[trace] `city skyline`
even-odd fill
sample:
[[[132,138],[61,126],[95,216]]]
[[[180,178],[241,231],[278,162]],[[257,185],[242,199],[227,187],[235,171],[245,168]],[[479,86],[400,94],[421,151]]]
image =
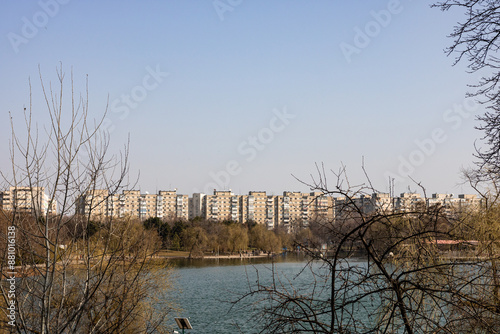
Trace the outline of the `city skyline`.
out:
[[[416,212],[423,207],[442,209],[442,214],[450,216],[478,210],[484,203],[477,195],[460,194],[456,197],[446,194],[433,194],[429,197],[423,197],[415,193],[403,193],[398,196],[378,193],[337,196],[333,196],[319,192],[298,192],[284,191],[282,195],[270,195],[263,191],[251,191],[247,194],[236,194],[231,191],[213,191],[213,194],[193,193],[191,197],[184,194],[179,194],[174,190],[160,191],[156,194],[142,193],[137,190],[125,190],[121,193],[111,193],[105,189],[93,189],[82,194],[76,202],[76,214],[99,219],[132,217],[142,220],[157,218],[166,221],[202,219],[212,221],[230,221],[244,224],[250,222],[266,226],[271,229],[281,226],[290,232],[294,226],[308,226],[310,222],[327,223],[345,214],[349,215],[355,212],[366,214],[396,212],[405,212],[409,214]]]
[[[267,224],[269,219],[278,225],[284,216],[276,214],[287,205],[293,214],[296,210],[295,218],[303,218],[300,214],[306,214],[310,219],[312,215],[329,213],[323,218],[333,218],[336,205],[343,205],[347,197],[352,200],[367,213],[376,210],[414,210],[416,203],[425,203],[431,206],[439,203],[444,206],[467,203],[479,206],[483,200],[476,194],[450,194],[442,193],[422,194],[414,192],[394,194],[364,191],[350,194],[344,193],[324,193],[320,191],[305,192],[285,190],[280,194],[269,193],[259,190],[250,191],[246,194],[235,193],[231,190],[213,190],[213,193],[197,193],[187,194],[177,193],[177,189],[160,190],[155,193],[143,192],[136,189],[124,189],[112,191],[108,189],[91,189],[79,194],[74,200],[75,214],[88,215],[101,218],[110,216],[121,217],[128,215],[142,219],[155,217],[168,220],[177,219],[189,220],[198,217],[205,219],[231,220],[243,223],[250,219],[260,224]],[[52,199],[43,187],[11,187],[5,190],[0,190],[0,208],[6,211],[29,212],[39,212],[45,214],[57,214],[57,198]]]
[[[85,94],[85,78],[88,73],[90,113],[95,118],[102,117],[109,100],[108,112],[103,125],[111,134],[111,152],[117,152],[130,137],[130,184],[140,175],[136,188],[151,192],[158,191],[157,184],[185,193],[210,192],[213,188],[245,193],[255,188],[278,194],[283,189],[310,191],[293,177],[308,182],[316,170],[315,163],[324,163],[325,169],[337,171],[344,163],[354,184],[367,183],[362,167],[363,162],[373,184],[380,192],[389,192],[389,177],[396,178],[395,193],[420,190],[414,180],[423,184],[430,193],[472,193],[470,187],[461,184],[460,169],[472,165],[474,144],[481,134],[474,130],[474,115],[484,112],[483,108],[464,98],[468,87],[476,79],[442,52],[451,42],[447,37],[453,25],[463,17],[430,8],[431,2],[375,1],[369,3],[285,2],[212,1],[155,3],[155,7],[116,2],[92,4],[69,1],[44,0],[27,3],[6,1],[0,26],[2,54],[0,87],[5,94],[0,106],[1,156],[9,157],[9,110],[18,131],[22,134],[23,108],[29,108],[29,77],[32,85],[34,120],[43,123],[45,108],[38,77],[38,65],[45,83],[56,82],[55,68],[61,63],[66,74],[66,93],[72,71],[76,95]],[[6,172],[11,169],[7,159],[1,159],[0,169]]]

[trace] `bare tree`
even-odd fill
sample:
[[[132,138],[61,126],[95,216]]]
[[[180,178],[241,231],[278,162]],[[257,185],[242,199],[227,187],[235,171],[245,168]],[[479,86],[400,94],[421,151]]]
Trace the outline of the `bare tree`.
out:
[[[475,211],[452,214],[445,212],[445,207],[437,205],[423,205],[410,211],[384,210],[367,211],[358,203],[359,195],[373,191],[372,187],[351,186],[343,170],[336,176],[337,182],[332,190],[327,186],[325,173],[321,171],[319,177],[310,184],[311,189],[343,199],[336,201],[336,217],[322,226],[324,237],[328,239],[326,249],[319,249],[313,242],[300,245],[307,252],[310,260],[297,276],[305,276],[298,285],[295,277],[285,277],[272,267],[268,276],[260,273],[257,285],[250,284],[249,292],[235,301],[235,307],[253,304],[258,313],[260,333],[496,333],[500,325],[498,290],[498,273],[492,263],[498,261],[498,248],[485,233],[486,221],[481,231],[476,224],[479,213]],[[455,252],[443,248],[438,242],[443,240],[461,251]]]
[[[480,123],[476,128],[483,132],[483,147],[477,146],[475,155],[477,159],[476,168],[467,172],[467,177],[476,190],[481,191],[479,186],[484,183],[497,188],[500,173],[500,60],[497,54],[500,48],[500,5],[497,1],[479,0],[446,0],[432,5],[444,11],[455,10],[464,12],[466,18],[457,24],[450,35],[453,40],[452,45],[445,50],[448,55],[456,55],[455,64],[462,62],[466,63],[471,72],[481,74],[479,82],[470,85],[473,89],[467,96],[476,98],[487,107],[488,111],[484,114],[477,117]],[[499,193],[495,190],[493,196]]]
[[[128,144],[119,156],[110,155],[108,151],[110,146],[109,136],[101,128],[102,121],[89,120],[88,83],[85,96],[79,97],[75,94],[72,74],[69,92],[65,91],[65,76],[61,65],[57,72],[57,83],[46,85],[40,73],[40,81],[47,112],[48,123],[41,129],[34,120],[42,108],[33,104],[30,81],[30,105],[24,113],[25,131],[17,133],[13,120],[11,150],[12,171],[2,173],[6,188],[11,190],[11,210],[2,212],[2,220],[7,226],[2,227],[15,230],[16,266],[15,297],[10,296],[8,286],[2,284],[3,308],[7,315],[7,303],[15,302],[15,321],[2,319],[1,327],[21,333],[127,333],[166,332],[165,320],[172,306],[163,299],[154,300],[152,292],[168,288],[168,280],[160,276],[168,272],[152,270],[150,259],[161,244],[156,234],[144,230],[141,222],[131,219],[118,219],[111,215],[104,215],[96,221],[94,210],[126,186],[125,182],[128,171]],[[10,278],[6,271],[8,257],[5,247],[2,251],[2,274]],[[83,202],[87,206],[86,215],[77,214],[76,204]],[[101,198],[86,195],[106,189],[106,195]],[[26,198],[19,198],[21,190]]]

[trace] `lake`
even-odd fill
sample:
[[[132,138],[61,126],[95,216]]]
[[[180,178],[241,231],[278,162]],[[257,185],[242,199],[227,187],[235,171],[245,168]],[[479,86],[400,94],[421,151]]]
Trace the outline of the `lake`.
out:
[[[194,329],[185,331],[190,334],[201,333],[253,333],[257,331],[249,320],[255,321],[255,315],[259,310],[250,307],[244,308],[238,305],[233,308],[230,302],[249,291],[249,286],[256,286],[257,277],[263,282],[271,280],[271,265],[274,260],[276,272],[293,280],[306,264],[304,257],[290,256],[279,256],[272,259],[266,258],[238,259],[213,259],[195,260],[177,259],[172,262],[176,265],[175,274],[177,287],[181,290],[174,296],[184,311],[179,316],[188,317]],[[300,275],[295,283],[300,286],[300,280],[307,280],[308,275]]]
[[[332,297],[330,272],[321,262],[308,263],[305,258],[291,255],[272,258],[234,259],[177,260],[176,277],[179,290],[174,289],[176,301],[183,310],[178,316],[189,318],[194,329],[185,333],[243,333],[248,334],[261,332],[264,319],[262,313],[263,306],[276,306],[276,301],[272,301],[263,294],[248,298],[245,303],[231,303],[256,287],[258,280],[262,286],[270,287],[274,282],[280,292],[286,291],[285,295],[299,297],[314,294],[314,300],[292,298],[288,306],[299,312],[298,318],[305,319],[303,315],[311,316],[312,308],[318,320],[328,326],[332,324],[331,317],[330,299],[336,304],[335,324],[356,332],[371,332],[381,326],[389,333],[404,333],[404,325],[399,313],[395,311],[397,299],[384,277],[373,268],[371,269],[366,259],[354,258],[342,260],[337,266],[334,297]],[[438,289],[427,297],[429,290],[423,294],[416,290],[412,290],[404,296],[407,309],[418,332],[429,332],[444,324],[453,325],[454,314],[447,303],[446,289],[441,294]],[[465,274],[474,272],[470,266],[454,265],[455,275],[460,270]],[[384,269],[398,274],[400,269],[389,263]],[[279,318],[289,316],[288,309],[279,309]],[[415,276],[411,270],[403,278],[411,281]],[[274,298],[279,298],[280,294],[273,294]],[[276,330],[284,333],[290,330]],[[419,303],[412,303],[418,299]]]

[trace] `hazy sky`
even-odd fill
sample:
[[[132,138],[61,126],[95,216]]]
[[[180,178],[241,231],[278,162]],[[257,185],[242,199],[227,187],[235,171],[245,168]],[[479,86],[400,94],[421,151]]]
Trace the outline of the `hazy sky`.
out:
[[[140,172],[139,188],[144,192],[177,188],[180,193],[206,192],[214,189],[231,189],[240,195],[255,189],[277,194],[285,190],[310,191],[292,176],[308,181],[315,172],[315,163],[323,163],[326,169],[336,170],[344,163],[353,184],[366,182],[361,167],[362,159],[374,185],[381,191],[388,191],[388,176],[396,178],[396,193],[417,188],[409,176],[425,185],[428,192],[455,193],[471,192],[469,187],[461,185],[460,169],[471,165],[474,141],[481,136],[475,128],[474,114],[483,112],[482,107],[464,99],[468,84],[476,81],[475,75],[467,74],[463,65],[452,67],[453,57],[447,57],[442,50],[452,42],[447,36],[462,15],[430,8],[430,1],[337,1],[275,0],[84,1],[52,0],[30,1],[3,0],[0,15],[0,92],[0,139],[1,169],[6,171],[10,128],[8,112],[12,112],[16,124],[21,124],[23,107],[29,104],[28,77],[32,80],[35,118],[42,123],[47,109],[41,99],[38,65],[45,80],[55,82],[57,66],[62,62],[69,90],[69,78],[72,69],[77,93],[84,93],[86,74],[89,79],[89,98],[92,117],[102,117],[109,97],[109,108],[105,126],[111,132],[112,151],[118,151],[130,136],[130,159],[132,176]]]

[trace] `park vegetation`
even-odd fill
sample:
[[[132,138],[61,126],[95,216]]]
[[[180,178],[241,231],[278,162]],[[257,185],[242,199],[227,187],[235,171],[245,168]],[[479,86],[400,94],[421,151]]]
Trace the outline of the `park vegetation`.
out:
[[[157,217],[145,219],[144,224],[146,229],[155,231],[161,239],[163,248],[169,250],[187,251],[190,257],[200,257],[217,255],[260,254],[277,254],[287,251],[293,251],[297,245],[306,239],[321,240],[321,235],[313,233],[317,224],[313,221],[310,226],[298,226],[290,231],[282,227],[268,230],[267,225],[255,223],[251,221],[244,224],[231,221],[221,221],[205,220],[198,217],[188,221],[182,220],[173,221],[163,220]]]

